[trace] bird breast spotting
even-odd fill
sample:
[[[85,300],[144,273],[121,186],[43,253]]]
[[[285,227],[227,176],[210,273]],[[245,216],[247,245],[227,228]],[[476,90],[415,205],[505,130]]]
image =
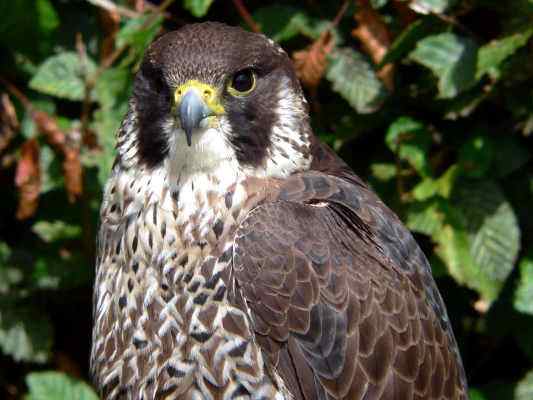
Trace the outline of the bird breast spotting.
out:
[[[117,156],[102,200],[94,292],[94,319],[90,370],[102,399],[351,399],[467,399],[467,386],[460,356],[442,298],[435,284],[428,261],[407,229],[351,169],[313,135],[305,98],[288,55],[268,37],[211,21],[187,26],[159,37],[148,49],[136,77],[128,111],[117,134]]]

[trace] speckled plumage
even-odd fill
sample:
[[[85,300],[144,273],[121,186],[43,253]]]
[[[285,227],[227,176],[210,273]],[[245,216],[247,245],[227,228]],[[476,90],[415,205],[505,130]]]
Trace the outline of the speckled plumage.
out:
[[[423,253],[398,219],[340,160],[314,138],[309,127],[306,103],[286,54],[265,37],[215,23],[193,25],[162,37],[147,52],[127,114],[118,135],[118,155],[102,202],[94,301],[94,322],[91,368],[97,388],[104,399],[467,399],[464,373],[446,312]],[[192,147],[187,146],[182,130],[172,114],[169,92],[191,78],[219,87],[226,113],[218,118],[218,125],[195,132]],[[257,69],[257,89],[247,98],[233,99],[223,91],[229,77],[241,68]]]

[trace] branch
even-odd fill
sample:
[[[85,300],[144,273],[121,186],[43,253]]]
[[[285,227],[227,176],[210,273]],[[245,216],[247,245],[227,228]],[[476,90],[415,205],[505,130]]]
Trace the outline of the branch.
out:
[[[249,27],[253,32],[260,33],[261,31],[260,27],[259,26],[253,19],[253,18],[247,9],[242,0],[233,0],[233,2],[238,12],[243,19]]]

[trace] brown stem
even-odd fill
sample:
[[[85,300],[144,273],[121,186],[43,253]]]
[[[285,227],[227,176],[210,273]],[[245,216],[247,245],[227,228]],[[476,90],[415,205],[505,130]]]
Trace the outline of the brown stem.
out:
[[[233,2],[238,12],[243,19],[252,31],[257,33],[261,32],[261,30],[259,26],[253,19],[253,18],[247,9],[242,0],[233,0]]]
[[[87,75],[87,58],[86,47],[83,41],[82,35],[79,31],[76,35],[76,47],[81,61],[81,65],[83,69],[83,76],[85,77],[84,84],[84,97],[82,105],[82,113],[80,118],[81,124],[82,142],[85,142],[89,134],[89,121],[91,105],[91,96],[92,86],[89,82],[89,79]]]
[[[19,100],[27,111],[33,111],[33,107],[29,99],[13,84],[6,79],[1,76],[0,77],[0,83],[3,84],[10,93]]]
[[[346,12],[351,2],[350,0],[345,0],[344,2],[337,13],[335,17],[331,23],[330,28],[331,29],[335,28],[340,22],[342,18]]]

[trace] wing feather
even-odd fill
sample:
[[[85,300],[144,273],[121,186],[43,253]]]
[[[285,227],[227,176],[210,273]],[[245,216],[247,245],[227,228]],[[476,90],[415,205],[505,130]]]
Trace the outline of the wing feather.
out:
[[[290,179],[282,188],[278,201],[259,206],[250,213],[236,233],[233,268],[234,277],[251,313],[252,322],[262,350],[297,399],[467,399],[464,373],[444,306],[435,285],[426,260],[413,238],[393,214],[363,185],[316,173],[308,173]]]

